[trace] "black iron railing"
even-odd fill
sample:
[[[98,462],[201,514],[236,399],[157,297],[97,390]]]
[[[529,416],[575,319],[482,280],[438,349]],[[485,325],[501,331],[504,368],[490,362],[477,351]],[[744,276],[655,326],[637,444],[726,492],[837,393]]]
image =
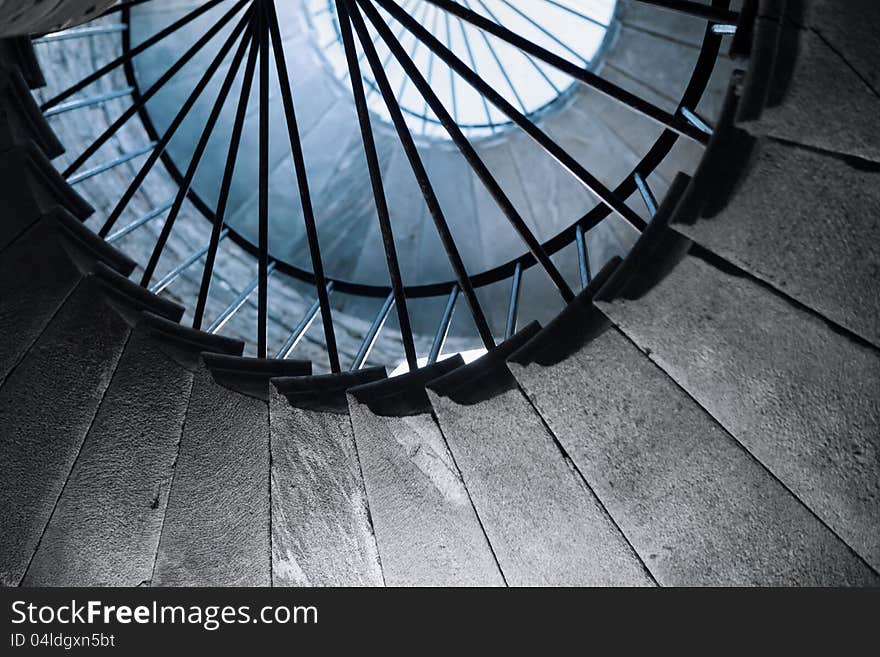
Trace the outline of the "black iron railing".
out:
[[[452,19],[474,32],[505,42],[526,55],[538,71],[546,65],[597,91],[663,128],[663,132],[633,170],[614,189],[605,185],[540,127],[534,113],[543,109],[515,105],[483,78],[472,55],[461,58],[414,15],[412,3],[395,0],[330,0],[344,54],[372,189],[390,281],[386,287],[326,275],[291,83],[299,73],[289,69],[273,0],[239,0],[223,13],[147,88],[142,88],[132,64],[142,52],[190,25],[225,0],[209,0],[137,45],[130,43],[131,7],[153,0],[133,0],[114,6],[102,16],[119,14],[119,25],[77,28],[61,34],[44,36],[36,42],[75,41],[100,35],[119,35],[123,54],[43,102],[42,109],[48,117],[131,95],[131,105],[76,156],[62,174],[74,185],[146,154],[145,161],[98,231],[109,243],[168,213],[139,283],[155,292],[161,292],[186,270],[205,258],[198,296],[194,300],[194,328],[205,328],[206,307],[221,241],[231,239],[257,259],[257,275],[206,329],[215,333],[257,293],[257,356],[267,358],[268,280],[276,270],[315,285],[315,301],[275,356],[287,359],[320,313],[331,370],[341,371],[330,298],[333,291],[385,299],[350,367],[363,367],[391,311],[396,311],[408,367],[417,368],[418,361],[407,301],[415,298],[445,297],[447,301],[427,361],[433,364],[440,356],[460,296],[464,298],[482,344],[490,350],[496,342],[476,292],[477,288],[509,279],[511,288],[505,338],[514,332],[521,315],[519,302],[524,270],[541,267],[566,303],[576,294],[550,258],[561,249],[574,243],[578,255],[581,286],[589,283],[592,271],[584,234],[614,212],[639,231],[646,223],[625,201],[638,191],[652,216],[658,205],[646,181],[680,138],[706,145],[713,129],[695,110],[708,84],[724,36],[734,32],[738,16],[725,0],[714,0],[710,5],[686,1],[639,0],[643,3],[706,20],[702,46],[690,80],[673,113],[603,78],[585,61],[573,61],[525,37],[494,19],[491,11],[480,12],[467,0],[422,0],[438,15]],[[476,127],[494,130],[500,125],[492,111],[523,132],[600,201],[592,210],[544,243],[535,236],[471,143],[468,132]],[[467,271],[415,142],[411,117],[437,122],[491,196],[525,246],[521,256],[482,272]],[[414,175],[455,277],[451,280],[423,285],[406,285],[401,273],[394,234],[373,134],[373,118],[367,95],[378,94]],[[275,68],[312,266],[306,269],[274,257],[269,234],[269,107],[272,63]],[[259,97],[258,237],[256,244],[225,223],[230,191],[236,172],[245,117],[252,89]],[[462,123],[432,87],[430,74],[414,63],[413,49],[402,46],[401,31],[430,52],[430,61],[442,62],[457,80],[479,95],[486,115],[483,123]],[[159,132],[151,120],[147,103],[179,72],[228,27],[230,31],[166,130]],[[217,202],[212,208],[191,186],[226,102],[237,103]],[[157,282],[153,278],[183,205],[189,199],[211,223],[204,243]],[[224,78],[186,169],[180,170],[166,147],[214,77],[222,73]],[[179,186],[175,195],[125,227],[116,225],[151,170],[160,160]],[[138,115],[150,139],[148,144],[85,170],[85,165],[126,122]],[[420,112],[399,103],[400,91],[385,75],[389,60],[380,58],[376,46],[380,41],[405,75],[406,85],[416,90],[424,105]],[[129,83],[124,88],[80,98],[89,85],[122,67]],[[229,96],[240,75],[241,89],[236,101]]]

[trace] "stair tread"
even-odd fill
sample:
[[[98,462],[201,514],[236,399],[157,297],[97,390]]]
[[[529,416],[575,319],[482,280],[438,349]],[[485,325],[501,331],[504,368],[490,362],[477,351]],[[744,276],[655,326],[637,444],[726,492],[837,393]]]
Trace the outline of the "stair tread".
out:
[[[483,370],[483,377],[474,385],[493,386],[492,396],[472,405],[437,393],[429,386],[429,396],[440,426],[461,473],[507,582],[512,586],[538,585],[652,585],[652,580],[590,491],[560,452],[540,418],[520,391],[502,361]]]
[[[80,220],[85,220],[93,210],[86,201],[69,186],[55,169],[44,153],[31,142],[25,146],[19,146],[3,152],[0,158],[0,178],[3,182],[4,213],[0,228],[0,250],[4,249],[46,213],[56,206],[62,206]]]
[[[799,18],[788,17],[783,23],[775,64],[777,70],[771,84],[767,101],[756,117],[753,112],[741,125],[755,134],[771,136],[826,150],[880,162],[880,89],[877,85],[876,64],[877,39],[876,32],[880,18],[876,6],[859,8],[847,3],[832,11],[822,11],[824,24],[804,29],[798,26]],[[868,43],[860,44],[852,35],[858,26],[873,25]],[[857,69],[847,56],[857,50],[872,53],[869,66],[857,61]],[[832,43],[825,34],[828,27],[837,32]],[[844,24],[848,28],[845,40],[840,39],[840,31]],[[759,19],[758,25],[768,22],[776,24],[768,19]],[[846,55],[837,49],[834,43],[848,51]]]
[[[357,373],[273,380],[270,403],[272,466],[272,560],[273,586],[380,586],[384,583],[345,396],[346,387],[384,376],[384,370],[366,370]]]
[[[679,214],[674,224],[676,230],[876,345],[880,345],[880,299],[875,291],[880,262],[880,223],[876,220],[880,201],[880,170],[865,169],[843,159],[769,139],[752,140],[743,136],[750,150],[748,171],[723,209],[710,208],[700,212]]]
[[[373,413],[367,405],[349,396],[350,413],[385,580],[391,586],[503,585],[503,581],[464,485],[446,446],[442,433],[429,412],[401,417],[381,416]]]
[[[0,126],[0,147],[6,148],[32,141],[49,157],[56,157],[64,152],[64,148],[40,111],[22,74],[17,68],[5,69],[0,65],[0,111],[4,120]]]
[[[0,333],[5,337],[0,343],[0,381],[3,380],[39,336],[67,297],[75,288],[83,274],[67,255],[51,221],[43,220],[33,227],[0,256],[0,296],[3,306],[3,312],[0,316]],[[20,285],[24,279],[29,285]]]
[[[880,564],[880,550],[875,539],[880,527],[876,512],[879,474],[876,392],[880,376],[880,360],[876,351],[830,329],[826,323],[749,278],[725,271],[689,254],[652,289],[634,294],[625,290],[596,303],[608,317],[831,528],[876,569]]]
[[[812,0],[808,3],[788,3],[789,20],[819,33],[845,60],[877,92],[880,88],[880,71],[877,66],[877,53],[880,49],[880,40],[877,29],[880,24],[880,6],[872,0],[851,0],[844,4],[831,0]],[[800,10],[800,15],[791,12]]]
[[[145,325],[139,325],[133,332],[121,357],[23,583],[30,586],[137,586],[151,579],[179,441],[193,377],[193,373],[165,356]]]
[[[46,82],[44,78],[34,50],[33,44],[29,36],[8,37],[0,40],[0,57],[5,65],[18,68],[31,90],[45,86]]]
[[[531,352],[528,364],[509,363],[510,368],[591,487],[659,583],[665,586],[725,586],[856,585],[877,584],[878,578],[861,560],[735,441],[710,416],[596,311],[586,298],[569,307],[566,321],[534,339],[541,344]],[[560,343],[569,345],[569,354],[552,353]]]
[[[130,334],[130,326],[120,315],[111,310],[104,294],[104,285],[91,275],[80,283],[0,390],[0,426],[4,427],[1,445],[5,475],[0,481],[0,506],[5,530],[0,545],[1,578],[4,585],[18,585],[53,509]]]
[[[269,484],[269,415],[266,401],[233,391],[217,383],[207,367],[199,367],[195,374],[180,443],[178,458],[168,499],[152,584],[158,586],[267,586],[271,582]]]

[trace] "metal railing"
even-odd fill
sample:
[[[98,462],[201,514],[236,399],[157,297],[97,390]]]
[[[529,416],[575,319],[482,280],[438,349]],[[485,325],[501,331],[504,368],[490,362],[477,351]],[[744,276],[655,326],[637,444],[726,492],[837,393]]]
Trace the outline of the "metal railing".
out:
[[[120,14],[120,25],[112,29],[83,27],[39,41],[75,43],[77,39],[111,35],[122,40],[122,54],[44,102],[41,109],[49,116],[98,104],[130,94],[131,105],[77,156],[63,172],[71,185],[103,173],[142,154],[148,157],[100,228],[99,235],[111,242],[168,213],[139,283],[158,293],[204,256],[205,261],[192,326],[202,329],[220,241],[230,239],[257,259],[257,276],[207,329],[216,332],[256,293],[258,357],[267,358],[268,279],[276,270],[315,285],[314,302],[276,356],[288,358],[320,312],[331,371],[342,371],[329,296],[334,292],[385,299],[350,367],[363,367],[391,311],[396,312],[408,367],[419,366],[407,302],[413,298],[445,297],[447,301],[428,358],[429,365],[439,359],[459,297],[464,298],[480,339],[488,350],[496,344],[476,289],[508,279],[512,283],[504,337],[513,334],[522,314],[519,301],[524,272],[534,266],[544,270],[565,303],[576,295],[550,257],[566,246],[576,245],[581,285],[588,285],[592,272],[585,234],[613,212],[639,231],[647,224],[625,201],[637,191],[651,216],[658,206],[646,180],[680,138],[706,145],[713,129],[696,112],[719,53],[723,36],[733,33],[738,17],[726,0],[705,4],[680,0],[638,0],[643,3],[702,19],[706,24],[702,46],[690,80],[674,112],[670,112],[598,75],[582,62],[572,62],[472,8],[466,0],[423,0],[437,11],[524,53],[533,62],[552,67],[663,128],[663,132],[634,168],[614,189],[605,185],[546,132],[523,107],[517,107],[482,77],[472,58],[466,62],[413,15],[411,3],[388,0],[332,0],[367,163],[389,277],[389,286],[379,286],[327,276],[319,240],[291,81],[298,73],[289,69],[273,0],[238,0],[226,11],[146,89],[142,88],[131,64],[142,52],[188,26],[225,0],[209,0],[137,45],[131,44],[131,7],[151,0],[132,0],[113,7],[101,16]],[[471,143],[452,109],[446,106],[383,15],[390,18],[480,96],[486,108],[487,126],[493,126],[489,106],[528,136],[600,202],[594,208],[543,244],[537,239]],[[466,268],[415,142],[412,128],[375,47],[380,40],[490,195],[524,245],[522,255],[494,268],[472,274]],[[378,93],[412,170],[454,274],[453,280],[423,285],[406,285],[401,273],[392,224],[377,154],[367,93]],[[274,65],[302,210],[312,269],[308,270],[274,257],[269,237],[269,138],[270,70]],[[252,88],[259,97],[258,238],[256,244],[225,223],[231,185],[235,175],[244,122]],[[242,77],[217,204],[211,207],[192,188],[193,179],[238,76]],[[229,32],[167,128],[160,133],[149,116],[148,101],[226,28]],[[207,241],[156,284],[156,269],[186,199],[193,203],[211,223]],[[186,170],[181,171],[166,150],[170,140],[216,75],[225,75]],[[151,170],[160,160],[179,186],[176,196],[121,229],[116,224]],[[143,121],[150,143],[85,171],[87,161],[134,115]],[[122,66],[129,83],[124,89],[78,99],[75,95]]]

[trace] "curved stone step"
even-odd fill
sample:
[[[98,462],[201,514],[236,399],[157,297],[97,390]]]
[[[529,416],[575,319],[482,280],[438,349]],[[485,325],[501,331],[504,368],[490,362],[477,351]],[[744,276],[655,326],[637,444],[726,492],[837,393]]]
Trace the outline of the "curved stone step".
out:
[[[880,6],[870,0],[852,0],[844,4],[830,0],[810,0],[806,2],[788,2],[786,8],[786,19],[804,29],[811,30],[839,54],[840,58],[860,76],[877,93],[880,88],[880,72],[877,67],[877,53],[880,49],[880,41],[877,29],[880,24]]]
[[[880,347],[880,301],[876,292],[876,282],[880,276],[880,190],[880,167],[865,167],[853,161],[767,138],[753,139],[740,132],[721,147],[713,150],[713,156],[728,163],[741,152],[748,158],[748,169],[725,206],[719,209],[711,200],[675,215],[675,229],[824,316]]]
[[[848,336],[714,256],[687,255],[690,242],[667,231],[655,243],[655,248],[635,252],[631,271],[613,279],[599,293],[598,307],[639,347],[874,569],[880,568],[880,547],[876,541],[880,520],[876,512],[880,478],[878,415],[875,393],[880,383],[880,357],[876,350]]]
[[[21,146],[32,140],[50,159],[56,157],[64,152],[64,148],[40,111],[21,72],[16,68],[6,69],[0,67],[0,142],[0,152],[16,146]]]
[[[136,586],[150,583],[176,458],[199,352],[203,349],[241,353],[242,343],[182,328],[175,323],[148,315],[135,325],[23,582],[27,586]]]
[[[16,68],[21,73],[30,89],[37,89],[43,87],[46,83],[35,53],[31,38],[27,36],[16,36],[0,40],[0,63],[9,68]]]
[[[442,434],[431,414],[424,386],[426,381],[462,365],[461,357],[456,357],[406,375],[354,388],[349,391],[348,403],[385,581],[389,586],[477,586],[500,585],[504,583],[458,470],[449,452]]]
[[[176,321],[182,313],[182,309],[149,294],[99,263],[95,273],[82,280],[24,358],[0,388],[0,426],[4,427],[0,447],[5,473],[0,482],[0,505],[4,530],[0,548],[1,577],[5,586],[19,584],[61,492],[131,333],[131,327],[141,310],[150,309]]]
[[[195,374],[159,544],[152,584],[156,586],[268,586],[271,582],[269,380],[275,376],[307,375],[311,372],[310,363],[236,358],[205,353]]]
[[[85,220],[93,211],[90,205],[60,176],[46,156],[34,143],[30,142],[24,146],[17,146],[0,154],[0,173],[4,202],[4,213],[0,226],[0,252],[23,233],[41,217],[56,206],[63,207],[79,220]]]
[[[876,585],[879,577],[698,405],[597,311],[586,292],[511,358],[507,364],[579,470],[661,586],[805,586]]]
[[[440,426],[464,480],[507,583],[514,586],[652,585],[652,579],[610,518],[561,450],[539,416],[518,388],[503,359],[539,328],[534,324],[520,332],[513,342],[453,373],[429,383],[428,393]]]
[[[383,378],[385,369],[378,368],[349,374],[273,379],[270,401],[272,470],[271,475],[272,527],[272,581],[274,586],[380,586],[384,584],[345,393],[348,388]]]
[[[43,217],[0,255],[0,333],[5,337],[0,343],[0,383],[4,379],[25,354],[82,278],[93,270],[99,261],[107,263],[123,275],[129,275],[135,264],[99,239],[63,208],[57,207]]]
[[[876,3],[860,1],[842,4],[818,1],[807,3],[787,3],[781,17],[760,16],[756,24],[754,49],[762,54],[761,69],[756,69],[751,75],[767,77],[759,90],[750,89],[749,101],[737,117],[739,124],[753,134],[770,136],[828,151],[880,162],[880,77],[876,72],[876,54],[880,44],[877,37],[880,15]],[[772,65],[772,78],[764,72]],[[770,41],[776,36],[775,52]]]

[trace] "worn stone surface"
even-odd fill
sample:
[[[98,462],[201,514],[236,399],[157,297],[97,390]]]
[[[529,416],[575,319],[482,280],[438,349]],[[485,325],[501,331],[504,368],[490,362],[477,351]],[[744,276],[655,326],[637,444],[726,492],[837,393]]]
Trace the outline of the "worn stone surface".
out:
[[[138,327],[132,333],[23,583],[30,586],[135,586],[149,581],[151,577],[181,432],[192,382],[192,373],[165,356],[144,328]]]
[[[848,0],[844,3],[833,0],[809,0],[800,4],[804,9],[802,16],[788,17],[788,21],[797,21],[806,29],[811,30],[832,47],[848,65],[861,76],[876,94],[880,95],[880,70],[877,65],[877,54],[880,50],[880,32],[876,29],[880,23],[880,4],[872,0]]]
[[[473,406],[463,405],[429,391],[430,399],[507,582],[515,586],[580,585],[651,585],[650,577],[594,496],[555,445],[551,436],[531,406],[518,389],[514,388]]]
[[[825,316],[875,344],[880,346],[880,296],[875,292],[880,273],[880,171],[862,170],[842,159],[768,139],[759,139],[751,158],[749,173],[741,182],[728,205],[715,216],[698,218],[693,225],[674,223],[677,230]]]
[[[57,206],[64,207],[77,217],[84,220],[92,210],[89,206],[54,170],[52,163],[34,144],[29,144],[8,149],[0,154],[0,178],[3,182],[2,188],[4,201],[3,214],[0,218],[0,252],[21,236],[43,216]]]
[[[129,325],[104,302],[100,285],[93,276],[83,280],[0,390],[0,461],[3,465],[0,485],[0,581],[4,585],[18,585],[31,558],[94,417],[130,333]]]
[[[195,375],[159,546],[152,584],[163,586],[264,586],[270,583],[269,432],[268,406],[266,402],[234,392],[217,384],[206,367],[200,367]]]
[[[368,406],[348,396],[350,413],[386,584],[393,586],[503,585],[503,581],[460,475],[436,423],[428,412],[399,418],[375,415]]]
[[[48,222],[42,220],[0,255],[0,334],[3,338],[0,342],[0,382],[4,379],[38,337],[63,302],[76,286],[82,274],[66,255]]]
[[[274,586],[349,586],[382,585],[383,580],[349,416],[345,413],[296,408],[272,387],[270,393],[272,472],[272,571]]]
[[[868,84],[863,74],[857,71],[816,31],[788,26],[784,29],[796,31],[797,44],[794,65],[784,98],[780,104],[765,108],[757,121],[743,122],[742,126],[754,134],[767,135],[826,150],[880,162],[880,92]],[[875,60],[870,68],[876,69],[876,49],[874,55]]]
[[[864,346],[830,329],[824,322],[749,279],[728,274],[693,256],[687,256],[662,282],[637,301],[619,300],[597,304],[625,333],[809,507],[874,568],[880,568],[880,516],[877,512],[880,493],[880,411],[877,404],[877,391],[880,387],[880,359],[876,350]]]
[[[610,328],[561,362],[546,367],[536,363],[523,367],[512,362],[509,366],[593,489],[661,586],[720,586],[861,585],[878,583],[877,575],[751,456],[700,407],[617,330]]]

